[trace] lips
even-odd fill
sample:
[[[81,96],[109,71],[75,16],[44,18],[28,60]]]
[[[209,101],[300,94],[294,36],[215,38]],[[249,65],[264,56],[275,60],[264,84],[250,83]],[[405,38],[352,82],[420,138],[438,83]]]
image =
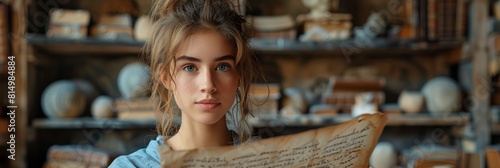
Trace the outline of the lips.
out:
[[[203,99],[205,100],[201,100],[194,103],[198,106],[203,110],[206,111],[212,110],[219,106],[221,103],[218,101],[214,99]]]

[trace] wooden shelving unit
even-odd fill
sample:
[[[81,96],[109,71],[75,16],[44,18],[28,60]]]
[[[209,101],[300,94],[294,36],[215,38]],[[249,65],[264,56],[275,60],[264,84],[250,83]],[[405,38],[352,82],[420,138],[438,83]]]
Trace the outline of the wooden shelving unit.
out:
[[[37,119],[33,121],[33,128],[40,129],[85,129],[89,128],[110,129],[125,129],[148,128],[155,128],[156,124],[154,120],[141,120],[137,121],[131,120],[106,119],[96,119],[88,117],[78,118],[62,120],[55,120],[43,118],[44,119]]]
[[[281,41],[283,42],[265,40],[253,39],[251,45],[255,52],[259,54],[288,57],[293,56],[327,56],[342,55],[344,51],[350,47],[354,51],[360,51],[356,54],[388,54],[392,56],[411,53],[421,55],[426,55],[426,53],[447,52],[447,51],[460,49],[463,45],[464,41],[455,41],[435,43],[423,43],[410,40],[398,40],[376,39],[373,41],[373,45],[365,47],[357,47],[353,39],[346,40],[318,42]],[[140,53],[144,42],[140,41],[107,41],[92,39],[77,40],[67,39],[49,38],[41,34],[28,34],[27,41],[35,49],[42,52],[50,53],[55,55],[66,56],[85,55],[89,56],[93,55],[120,56]]]
[[[465,41],[455,41],[431,43],[424,43],[412,40],[400,40],[378,39],[374,39],[370,45],[366,46],[360,46],[356,45],[356,41],[353,39],[333,41],[317,42],[304,42],[284,40],[264,40],[254,39],[251,43],[253,47],[258,54],[287,57],[294,56],[322,56],[343,55],[350,52],[354,52],[354,54],[371,54],[375,55],[383,54],[387,54],[391,56],[400,55],[406,55],[410,53],[418,55],[426,55],[430,53],[445,52],[460,49],[463,45]]]
[[[249,123],[255,127],[276,127],[281,126],[285,127],[289,126],[296,127],[318,127],[339,124],[350,120],[355,117],[348,114],[339,114],[341,115],[331,116],[303,115],[289,116],[268,116],[259,120]],[[413,115],[403,114],[388,114],[388,121],[387,126],[454,126],[459,127],[467,125],[469,123],[470,117],[469,113],[461,112],[463,113],[456,113],[441,117],[434,117],[428,114],[417,114]]]
[[[48,38],[44,35],[40,34],[27,34],[27,42],[32,45],[34,49],[42,52],[49,53],[60,56],[75,56],[79,55],[92,56],[103,56],[101,55],[110,56],[137,55],[140,51],[145,42],[137,41],[107,41],[91,39],[77,40],[66,39]]]
[[[41,56],[52,59],[70,58],[74,56],[89,57],[104,57],[137,56],[145,42],[135,41],[104,41],[92,39],[79,40],[57,39],[48,38],[42,34],[27,34],[26,25],[29,21],[27,16],[28,0],[5,1],[12,4],[13,33],[16,37],[12,40],[14,48],[13,54],[17,59],[16,87],[19,108],[17,112],[16,133],[17,159],[12,163],[13,167],[26,167],[28,162],[26,158],[28,151],[27,142],[32,141],[33,136],[42,137],[41,135],[31,135],[26,132],[32,129],[83,129],[88,128],[109,129],[155,128],[155,121],[126,121],[114,119],[98,120],[89,117],[64,120],[34,119],[26,109],[33,106],[34,102],[27,96],[36,93],[31,86],[37,81],[31,81],[28,77],[29,66],[31,57]],[[468,43],[471,48],[468,54],[474,65],[473,73],[482,76],[488,76],[487,68],[488,62],[485,43],[487,20],[488,2],[484,0],[472,0],[470,9],[471,21],[471,38],[466,41],[461,41],[430,43],[422,43],[409,40],[374,39],[370,46],[357,47],[353,39],[340,41],[316,42],[303,42],[280,40],[271,41],[254,39],[251,44],[257,55],[261,56],[282,58],[291,57],[299,58],[343,56],[345,49],[356,51],[355,55],[363,57],[374,57],[407,58],[403,55],[411,55],[410,57],[423,57],[431,59],[437,55],[453,55],[449,52],[454,52],[455,56],[450,56],[454,63],[463,59],[459,53],[463,50],[464,44]],[[474,109],[470,112],[455,113],[445,117],[433,117],[426,113],[415,115],[397,114],[399,115],[389,115],[388,127],[408,126],[415,127],[439,126],[459,128],[472,125],[475,144],[479,154],[490,143],[489,139],[492,134],[500,134],[500,124],[488,125],[489,97],[476,101],[481,108]],[[334,117],[303,115],[292,117],[277,116],[261,119],[257,122],[249,123],[254,127],[273,127],[277,126],[294,127],[318,127],[337,124],[353,119],[350,115],[342,114]],[[474,90],[483,88],[485,84],[475,77],[471,94],[474,98],[480,97],[475,95]],[[437,62],[435,67],[441,66]],[[33,120],[30,124],[29,119]]]
[[[33,127],[37,129],[85,129],[89,128],[112,129],[150,128],[155,128],[155,120],[129,120],[107,119],[96,119],[88,117],[84,117],[82,118],[78,118],[61,120],[41,118],[43,119],[35,119],[33,122]],[[339,124],[350,120],[354,117],[348,114],[342,114],[335,116],[327,116],[307,115],[290,116],[269,116],[250,123],[251,127],[267,127],[286,126],[299,127],[318,127]],[[469,113],[457,113],[441,117],[434,117],[427,114],[405,115],[407,114],[390,114],[387,126],[454,126],[458,127],[467,125],[469,123],[470,117]],[[500,133],[500,125],[498,129]],[[177,123],[181,123],[178,120]]]

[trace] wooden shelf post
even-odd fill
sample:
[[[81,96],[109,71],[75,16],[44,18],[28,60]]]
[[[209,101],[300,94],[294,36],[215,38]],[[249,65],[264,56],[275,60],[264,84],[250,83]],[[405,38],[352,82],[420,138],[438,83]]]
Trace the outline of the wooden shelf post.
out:
[[[15,136],[16,144],[15,142],[16,148],[15,159],[11,163],[11,167],[27,167],[26,163],[27,145],[28,125],[27,121],[28,117],[27,109],[28,107],[27,98],[27,80],[28,76],[27,72],[28,66],[27,56],[26,52],[27,48],[26,36],[27,12],[27,0],[14,0],[11,2],[12,12],[12,34],[9,36],[12,42],[13,56],[15,56],[15,79],[16,77],[15,83],[16,99],[15,105],[17,106],[15,119],[16,129]]]
[[[485,159],[484,155],[486,147],[490,144],[490,129],[489,112],[490,90],[490,78],[488,72],[488,62],[488,58],[486,50],[487,48],[487,28],[489,5],[487,0],[472,0],[470,8],[470,15],[471,27],[470,41],[473,64],[473,88],[470,94],[472,97],[473,103],[473,107],[471,107],[473,114],[473,127],[474,131],[476,148],[481,157],[481,167],[485,167]]]

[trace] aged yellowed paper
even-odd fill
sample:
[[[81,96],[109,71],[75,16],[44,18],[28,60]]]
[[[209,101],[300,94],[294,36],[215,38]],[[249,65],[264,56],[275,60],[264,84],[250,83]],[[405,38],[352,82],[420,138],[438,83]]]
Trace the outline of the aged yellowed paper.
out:
[[[387,122],[387,115],[380,113],[374,114],[365,114],[357,117],[349,121],[338,125],[325,127],[296,134],[265,139],[238,146],[227,146],[208,149],[183,151],[174,151],[166,149],[161,149],[162,167],[175,167],[198,168],[220,167],[243,168],[258,168],[263,167],[270,168],[279,167],[316,168],[330,167],[347,168],[368,167],[369,159]]]

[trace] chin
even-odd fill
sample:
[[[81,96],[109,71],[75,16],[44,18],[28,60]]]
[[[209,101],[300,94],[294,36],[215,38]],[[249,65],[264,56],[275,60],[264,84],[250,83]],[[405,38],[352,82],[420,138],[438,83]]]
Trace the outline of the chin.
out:
[[[215,124],[221,120],[224,120],[225,119],[225,115],[220,116],[216,115],[218,116],[210,115],[211,114],[207,115],[201,115],[197,116],[196,120],[200,123],[207,125],[211,125]]]

